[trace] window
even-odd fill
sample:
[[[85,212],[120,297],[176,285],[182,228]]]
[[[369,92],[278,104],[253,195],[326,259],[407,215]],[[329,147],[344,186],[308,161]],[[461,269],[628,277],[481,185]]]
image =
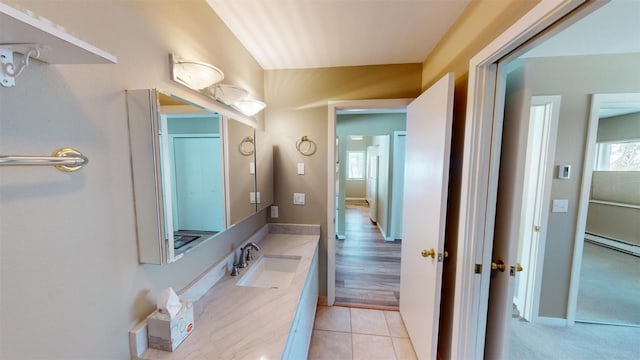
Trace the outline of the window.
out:
[[[640,171],[640,140],[631,140],[633,141],[605,143],[598,143],[596,147],[596,156],[594,170],[607,171]]]
[[[347,151],[347,179],[365,179],[365,151]]]

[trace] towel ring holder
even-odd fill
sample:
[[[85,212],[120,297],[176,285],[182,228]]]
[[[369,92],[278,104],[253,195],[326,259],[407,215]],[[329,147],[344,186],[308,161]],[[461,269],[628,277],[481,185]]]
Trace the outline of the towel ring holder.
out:
[[[239,152],[243,155],[245,156],[249,156],[254,154],[255,148],[254,140],[252,136],[248,136],[244,138],[243,138],[238,147]]]
[[[309,137],[305,135],[296,141],[296,148],[298,152],[305,156],[310,156],[316,153],[317,147],[316,143],[312,140],[308,138]]]

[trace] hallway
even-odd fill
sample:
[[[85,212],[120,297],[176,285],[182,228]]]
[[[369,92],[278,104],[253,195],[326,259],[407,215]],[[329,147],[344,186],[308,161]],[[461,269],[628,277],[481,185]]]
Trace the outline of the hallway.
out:
[[[378,227],[369,220],[368,212],[369,208],[366,201],[352,200],[346,200],[346,225],[345,230],[346,240],[336,240],[336,304],[371,307],[397,310],[399,305],[401,241],[385,241]]]

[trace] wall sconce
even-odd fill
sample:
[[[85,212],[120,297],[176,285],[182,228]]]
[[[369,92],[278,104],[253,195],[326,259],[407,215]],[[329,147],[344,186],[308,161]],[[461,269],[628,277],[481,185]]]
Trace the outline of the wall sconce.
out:
[[[182,59],[173,54],[170,54],[170,60],[171,78],[176,81],[190,88],[197,90],[202,90],[216,84],[224,79],[224,73],[219,69],[213,65],[202,62]]]

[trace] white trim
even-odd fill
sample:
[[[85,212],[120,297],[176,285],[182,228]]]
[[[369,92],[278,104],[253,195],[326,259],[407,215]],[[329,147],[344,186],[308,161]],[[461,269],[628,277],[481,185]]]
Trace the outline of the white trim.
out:
[[[366,201],[366,198],[358,197],[345,197],[345,201],[350,201],[348,200],[357,201]]]
[[[640,209],[640,205],[631,204],[616,202],[605,201],[597,200],[589,200],[589,203],[604,205],[616,207],[620,207],[636,209]]]
[[[378,99],[376,100],[341,100],[328,102],[327,161],[327,249],[327,305],[332,306],[335,302],[335,224],[336,202],[335,176],[336,156],[335,152],[336,148],[335,142],[336,136],[336,111],[350,109],[403,109],[414,99]]]
[[[583,169],[576,225],[575,230],[574,247],[567,307],[567,319],[570,326],[574,325],[576,316],[581,266],[589,201],[596,148],[596,142],[600,108],[604,105],[619,103],[635,102],[640,101],[640,93],[620,93],[616,94],[592,94],[589,120],[585,145]]]
[[[640,244],[628,242],[628,241],[611,238],[602,235],[591,233],[585,233],[584,239],[592,243],[618,251],[640,257]]]
[[[494,95],[499,88],[497,81],[497,62],[514,50],[581,5],[583,0],[543,0],[470,60],[462,174],[456,279],[451,357],[461,359],[483,358],[490,270],[488,266],[492,248],[497,186],[497,173],[495,169],[499,160],[494,157],[500,150],[496,141],[501,134],[496,134],[501,123],[494,123],[494,112],[496,100],[504,105],[504,98],[495,100]],[[478,277],[474,272],[474,264],[483,264],[482,274]]]
[[[568,319],[549,317],[540,317],[540,316],[536,318],[536,323],[541,325],[559,327],[567,327],[568,325]]]

